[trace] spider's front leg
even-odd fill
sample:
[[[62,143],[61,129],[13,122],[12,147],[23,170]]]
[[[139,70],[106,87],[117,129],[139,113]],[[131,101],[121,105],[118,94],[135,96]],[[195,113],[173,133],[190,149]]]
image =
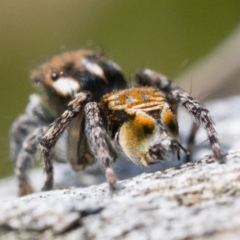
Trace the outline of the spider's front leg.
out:
[[[201,104],[187,93],[179,88],[176,84],[174,84],[165,76],[161,74],[155,72],[149,69],[144,69],[146,70],[141,70],[137,73],[136,77],[136,81],[138,85],[145,86],[150,86],[158,88],[165,94],[168,101],[172,106],[174,112],[176,113],[179,104],[183,106],[194,118],[195,122],[192,128],[188,141],[188,150],[191,150],[193,145],[195,136],[198,129],[198,125],[202,124],[205,129],[213,151],[214,156],[221,161],[223,157],[216,131],[214,127],[214,123],[211,117],[209,112],[206,107]]]
[[[112,168],[110,164],[116,157],[116,155],[112,147],[110,142],[107,137],[107,133],[104,126],[102,117],[97,103],[95,102],[91,102],[86,105],[84,109],[85,111],[85,133],[89,143],[89,145],[93,153],[95,154],[96,158],[102,162],[105,168],[106,173],[106,177],[110,187],[110,191],[112,192],[116,190],[116,178]]]
[[[51,155],[52,150],[60,136],[70,123],[72,119],[76,117],[83,109],[84,105],[90,100],[90,93],[83,92],[79,92],[81,93],[76,94],[75,98],[68,104],[68,108],[53,124],[48,130],[42,138],[40,142],[41,151],[44,164],[44,168],[47,176],[46,175],[46,180],[42,190],[47,191],[47,190],[51,190],[53,186],[53,168],[52,164]]]

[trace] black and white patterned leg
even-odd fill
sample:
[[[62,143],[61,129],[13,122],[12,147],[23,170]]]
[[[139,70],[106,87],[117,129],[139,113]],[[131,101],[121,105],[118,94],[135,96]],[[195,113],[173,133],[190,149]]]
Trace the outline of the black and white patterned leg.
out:
[[[180,104],[194,117],[196,124],[202,124],[205,129],[213,151],[214,157],[215,157],[220,160],[223,159],[223,155],[222,155],[220,146],[216,131],[214,127],[214,123],[212,119],[208,110],[195,99],[192,97],[187,93],[179,89],[177,89],[172,91],[173,96],[179,103]],[[196,130],[194,134],[196,133],[197,129]]]
[[[92,151],[96,156],[96,157],[103,165],[105,169],[106,174],[106,178],[109,184],[111,194],[112,193],[116,190],[116,178],[112,168],[110,164],[113,162],[116,156],[114,151],[109,140],[108,140],[106,131],[104,127],[103,120],[101,116],[99,108],[96,102],[91,102],[86,105],[84,109],[85,111],[85,133],[87,137],[89,144],[90,147]]]
[[[16,177],[17,177],[19,186],[19,196],[22,196],[33,193],[33,190],[29,182],[27,174],[27,170],[29,170],[32,166],[34,159],[34,157],[37,151],[37,146],[39,142],[39,136],[41,136],[43,132],[41,128],[37,128],[34,132],[25,139],[22,145],[22,148],[17,157],[15,165],[15,169],[14,169]]]
[[[45,171],[47,176],[46,175],[46,180],[44,185],[42,189],[43,190],[45,191],[50,190],[53,188],[53,168],[52,164],[51,155],[52,150],[60,136],[70,123],[72,119],[78,115],[83,109],[84,105],[90,100],[90,94],[88,93],[82,92],[77,94],[73,100],[69,103],[68,108],[53,124],[43,137],[40,142]]]

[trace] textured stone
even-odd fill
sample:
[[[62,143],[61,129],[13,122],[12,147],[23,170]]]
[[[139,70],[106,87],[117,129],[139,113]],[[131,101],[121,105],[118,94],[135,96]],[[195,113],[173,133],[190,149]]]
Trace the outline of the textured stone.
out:
[[[197,147],[193,157],[198,161],[181,165],[174,161],[175,167],[151,173],[143,173],[135,177],[119,181],[119,192],[111,198],[109,195],[107,183],[79,188],[73,188],[36,193],[22,198],[16,198],[5,191],[6,195],[1,197],[0,203],[0,231],[4,239],[134,239],[239,239],[240,229],[240,156],[239,141],[240,129],[239,125],[240,113],[240,96],[213,102],[207,104],[217,124],[217,129],[224,151],[228,152],[225,164],[219,164],[210,156],[211,152],[208,142],[204,142],[207,136],[202,130],[197,137]],[[185,124],[181,124],[184,141],[189,120],[184,113],[179,113]],[[0,192],[3,185],[9,189],[8,184],[13,184],[13,179],[0,183]],[[133,175],[145,170],[132,169]],[[90,177],[94,175],[94,171],[86,174]],[[33,176],[34,182],[38,182]],[[127,168],[125,163],[123,167]]]

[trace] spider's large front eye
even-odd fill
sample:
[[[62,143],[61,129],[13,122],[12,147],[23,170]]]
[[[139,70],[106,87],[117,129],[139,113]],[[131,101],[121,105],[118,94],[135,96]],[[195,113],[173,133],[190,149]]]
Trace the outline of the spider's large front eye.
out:
[[[52,72],[51,77],[52,80],[55,81],[59,78],[59,76],[57,72]]]

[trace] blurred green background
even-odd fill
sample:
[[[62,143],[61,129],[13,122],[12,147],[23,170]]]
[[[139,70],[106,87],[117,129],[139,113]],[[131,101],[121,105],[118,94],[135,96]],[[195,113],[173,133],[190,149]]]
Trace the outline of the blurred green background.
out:
[[[23,112],[28,101],[28,95],[34,91],[29,81],[29,74],[32,69],[52,56],[63,51],[84,48],[101,49],[105,55],[115,61],[122,67],[126,77],[130,78],[136,69],[143,67],[150,67],[171,77],[175,77],[216,46],[233,31],[240,21],[240,1],[226,0],[183,0],[179,1],[175,0],[117,0],[41,0],[37,1],[29,0],[0,0],[0,96],[0,178],[12,174],[12,165],[9,160],[8,139],[8,133],[10,125],[19,114]]]

